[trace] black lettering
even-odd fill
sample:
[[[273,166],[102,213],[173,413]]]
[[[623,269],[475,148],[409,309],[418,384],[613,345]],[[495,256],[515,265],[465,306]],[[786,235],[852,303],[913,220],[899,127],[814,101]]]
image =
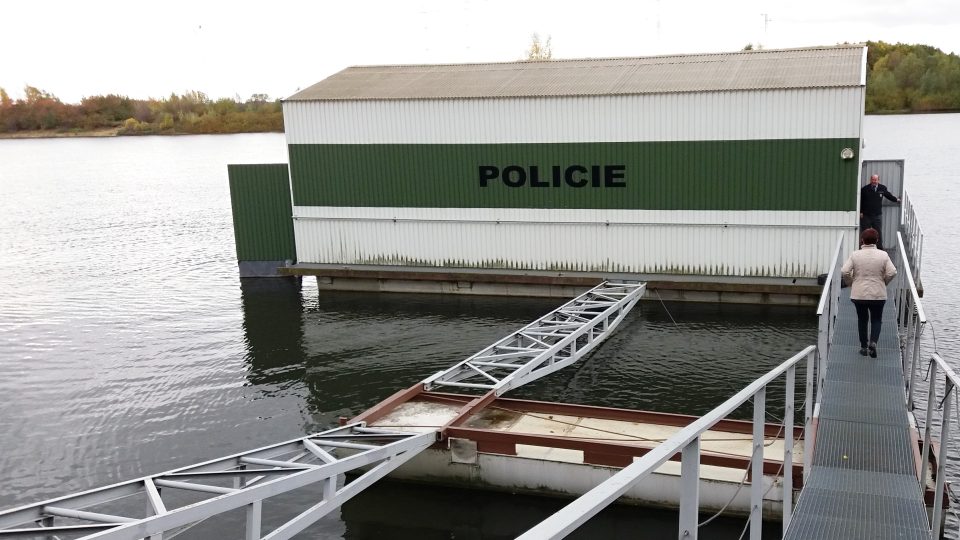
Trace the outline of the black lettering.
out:
[[[624,180],[625,169],[625,165],[608,165],[604,167],[604,187],[626,187],[626,184]]]
[[[479,171],[480,187],[487,187],[489,180],[496,179],[499,175],[499,171],[498,167],[494,166],[479,166]]]
[[[488,165],[480,165],[478,168],[480,187],[487,187],[494,181],[500,180],[508,187],[521,187],[528,185],[535,188],[567,186],[577,188],[587,187],[622,188],[626,187],[626,165],[570,165],[565,167],[552,164],[550,177],[541,177],[539,165],[530,165],[526,167],[515,165],[508,165],[501,170],[498,166]]]
[[[568,186],[579,188],[587,186],[588,180],[581,177],[578,181],[574,179],[574,173],[579,172],[585,175],[588,171],[584,166],[577,165],[568,166],[565,172],[565,180]]]
[[[522,187],[526,182],[526,172],[522,167],[516,166],[508,166],[503,169],[502,175],[503,183],[510,187]],[[514,174],[515,173],[516,178],[515,180],[511,178]]]
[[[530,187],[550,187],[550,183],[547,181],[541,181],[539,177],[539,170],[538,166],[531,165],[529,169],[530,169]]]

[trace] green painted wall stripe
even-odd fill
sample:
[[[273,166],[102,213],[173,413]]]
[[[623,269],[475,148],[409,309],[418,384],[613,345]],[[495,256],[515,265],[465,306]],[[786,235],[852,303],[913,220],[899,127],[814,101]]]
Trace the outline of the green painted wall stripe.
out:
[[[590,143],[347,145],[289,145],[295,205],[308,206],[544,208],[688,210],[814,210],[849,211],[857,209],[858,159],[842,161],[839,154],[844,147],[859,149],[859,139],[823,139]],[[542,180],[552,182],[552,167],[575,165],[624,165],[625,187],[529,187],[508,187],[499,180],[484,188],[480,186],[479,166],[537,166]]]
[[[258,164],[254,165],[228,165],[228,171],[237,257],[239,261],[271,261],[296,260],[288,170],[287,164]]]

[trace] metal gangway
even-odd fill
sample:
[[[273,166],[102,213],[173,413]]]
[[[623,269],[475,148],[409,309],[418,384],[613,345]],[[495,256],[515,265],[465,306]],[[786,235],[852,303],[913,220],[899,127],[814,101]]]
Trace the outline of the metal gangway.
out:
[[[57,538],[66,534],[72,538],[121,540],[173,538],[206,519],[245,507],[245,540],[279,540],[291,538],[439,440],[439,430],[417,433],[371,428],[361,420],[342,427],[210,461],[0,512],[0,538]],[[487,396],[496,396],[570,365],[589,353],[616,329],[643,294],[645,283],[603,283],[456,365],[419,383],[425,389],[447,386],[485,391]],[[319,500],[267,534],[263,534],[263,501],[309,486],[323,486]],[[167,494],[176,490],[205,497],[200,501],[176,506]],[[358,477],[345,484],[342,479],[348,474]]]
[[[448,387],[489,391],[497,396],[568,366],[590,352],[613,332],[641,297],[645,289],[645,283],[610,283],[604,282],[546,315],[461,362],[424,380],[423,384],[426,390]]]

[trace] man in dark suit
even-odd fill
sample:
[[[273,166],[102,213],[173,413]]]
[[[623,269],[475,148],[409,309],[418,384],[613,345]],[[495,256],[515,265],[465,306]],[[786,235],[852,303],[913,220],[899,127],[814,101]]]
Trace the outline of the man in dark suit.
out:
[[[873,174],[870,178],[870,182],[861,188],[860,195],[860,229],[861,233],[870,227],[881,233],[882,229],[882,198],[884,197],[893,202],[899,203],[900,199],[889,192],[886,186],[879,183],[879,175]],[[882,235],[878,240],[877,245],[877,249],[883,249]]]

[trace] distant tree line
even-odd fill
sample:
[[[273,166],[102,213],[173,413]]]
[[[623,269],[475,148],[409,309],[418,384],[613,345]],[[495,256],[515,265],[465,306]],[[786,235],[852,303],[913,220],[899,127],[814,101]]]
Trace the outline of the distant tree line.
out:
[[[960,110],[960,57],[956,54],[947,54],[936,48],[927,45],[891,44],[880,42],[868,42],[868,65],[866,95],[866,113],[898,112],[919,112]]]
[[[284,131],[280,100],[272,100],[265,94],[254,94],[248,99],[232,98],[210,99],[203,92],[192,91],[181,95],[173,94],[164,99],[135,99],[118,95],[84,97],[79,104],[66,104],[52,94],[27,85],[22,99],[12,100],[4,89],[0,87],[0,133],[15,133],[21,131],[48,130],[65,133],[114,129],[121,135],[152,134],[204,134]]]
[[[266,94],[255,94],[245,101],[238,97],[213,100],[201,92],[193,91],[178,95],[174,93],[164,99],[135,99],[113,94],[83,98],[79,104],[66,104],[52,94],[28,85],[22,99],[13,100],[4,89],[0,87],[0,133],[43,130],[63,132],[115,129],[118,134],[204,134],[284,131],[280,100],[271,100]],[[915,44],[891,44],[879,41],[868,43],[866,102],[866,113],[950,111],[960,110],[960,56],[953,53],[947,54],[931,46]],[[544,43],[534,34],[531,47],[527,54],[527,60],[548,60],[553,56],[549,37]]]

